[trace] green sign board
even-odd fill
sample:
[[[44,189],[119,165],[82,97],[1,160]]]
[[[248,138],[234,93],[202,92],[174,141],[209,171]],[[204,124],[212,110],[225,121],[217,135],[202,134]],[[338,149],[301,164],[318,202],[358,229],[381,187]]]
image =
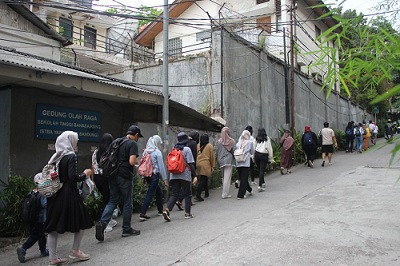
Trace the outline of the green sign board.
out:
[[[378,107],[373,107],[372,112],[374,114],[379,114],[379,110]]]

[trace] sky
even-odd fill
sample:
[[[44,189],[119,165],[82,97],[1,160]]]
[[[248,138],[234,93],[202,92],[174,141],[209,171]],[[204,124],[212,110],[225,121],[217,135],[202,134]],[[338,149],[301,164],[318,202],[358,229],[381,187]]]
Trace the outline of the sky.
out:
[[[129,6],[139,7],[140,5],[153,6],[161,9],[163,4],[165,0],[100,0],[98,1],[93,1],[94,4],[105,5],[120,5],[119,3]],[[370,14],[375,12],[371,8],[377,4],[378,0],[348,0],[343,3],[344,10],[351,9],[356,9],[358,13]],[[342,2],[342,0],[324,0],[324,4],[333,4]],[[173,0],[168,0],[169,4],[173,2]]]

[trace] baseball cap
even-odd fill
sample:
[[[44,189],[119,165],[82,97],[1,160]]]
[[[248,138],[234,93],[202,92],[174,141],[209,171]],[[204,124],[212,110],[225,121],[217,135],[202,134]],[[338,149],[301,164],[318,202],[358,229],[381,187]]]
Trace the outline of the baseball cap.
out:
[[[143,134],[142,136],[141,131],[139,127],[135,125],[132,125],[128,128],[127,133],[127,134],[132,135],[138,134],[140,136],[138,137],[143,137]]]

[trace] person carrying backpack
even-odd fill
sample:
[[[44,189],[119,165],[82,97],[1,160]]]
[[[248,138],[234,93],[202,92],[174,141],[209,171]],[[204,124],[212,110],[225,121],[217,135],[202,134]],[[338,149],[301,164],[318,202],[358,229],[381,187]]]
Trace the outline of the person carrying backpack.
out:
[[[114,140],[112,135],[108,133],[103,134],[103,135],[98,148],[93,152],[92,157],[92,165],[93,177],[96,187],[102,196],[101,209],[101,213],[104,211],[105,207],[108,203],[110,198],[110,191],[108,179],[103,174],[101,169],[98,164],[102,155],[106,152],[110,145]],[[108,232],[112,231],[117,224],[117,220],[111,219],[106,228],[105,231]]]
[[[361,123],[360,123],[356,125],[354,129],[354,133],[356,142],[356,151],[359,151],[357,152],[362,153],[363,136],[364,130]]]
[[[133,185],[134,167],[139,156],[137,141],[143,136],[139,127],[135,125],[131,125],[126,132],[126,137],[127,141],[121,141],[121,139],[117,139],[113,141],[112,145],[118,142],[122,143],[118,150],[117,159],[118,168],[116,176],[110,179],[109,178],[110,194],[110,200],[106,206],[98,223],[96,224],[95,237],[98,241],[104,241],[104,230],[111,219],[112,215],[120,200],[122,197],[123,207],[122,237],[126,237],[140,235],[140,230],[133,229],[131,225],[131,219],[133,207],[133,203],[132,199],[133,193]]]
[[[156,205],[158,210],[158,214],[163,214],[163,194],[162,190],[159,185],[159,180],[161,175],[165,187],[168,187],[168,182],[163,160],[162,152],[160,151],[162,143],[163,143],[161,137],[157,135],[153,135],[155,136],[150,137],[146,145],[146,147],[143,153],[143,157],[146,154],[150,154],[152,169],[153,169],[151,177],[142,179],[147,183],[148,189],[141,208],[139,216],[140,221],[144,221],[150,219],[150,217],[146,215],[146,213],[155,194],[156,197]]]
[[[169,167],[170,174],[170,183],[171,193],[168,201],[167,206],[163,212],[164,219],[171,222],[170,213],[175,205],[181,189],[183,189],[185,202],[185,219],[193,218],[194,217],[191,213],[191,197],[192,199],[191,187],[192,181],[195,186],[197,183],[197,179],[196,175],[195,162],[191,151],[189,147],[187,147],[187,143],[189,139],[186,133],[180,132],[177,136],[178,143],[173,148],[180,150],[182,154],[186,167],[184,168],[183,172],[179,173],[172,173]],[[170,165],[169,161],[167,165]]]
[[[302,142],[301,140],[302,145],[302,149],[305,153],[306,154],[307,162],[306,162],[309,168],[313,168],[313,163],[316,157],[316,153],[318,146],[318,140],[316,134],[312,131],[310,126],[306,124],[305,128],[304,133],[302,136]]]
[[[354,132],[354,121],[350,121],[346,127],[345,130],[346,149],[346,152],[353,152],[354,142],[355,137]]]
[[[29,210],[24,210],[24,212],[28,212],[30,217],[25,221],[29,223],[29,235],[27,240],[23,244],[23,245],[17,248],[17,254],[18,260],[23,264],[26,260],[26,254],[27,250],[33,246],[37,241],[38,243],[41,257],[49,256],[49,252],[46,248],[46,243],[45,228],[44,224],[46,219],[47,198],[40,196],[36,186],[29,194],[32,201],[28,206],[24,206],[24,208],[29,208]],[[35,175],[34,180],[35,184],[41,176],[41,172]]]

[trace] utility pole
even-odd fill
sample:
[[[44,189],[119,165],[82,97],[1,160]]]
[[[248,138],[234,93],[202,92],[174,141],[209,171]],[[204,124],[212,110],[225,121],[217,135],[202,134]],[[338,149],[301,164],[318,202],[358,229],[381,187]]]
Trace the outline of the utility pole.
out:
[[[296,0],[291,0],[290,15],[290,49],[291,53],[290,54],[290,107],[291,117],[290,130],[292,134],[293,137],[295,133],[295,113],[294,106],[295,108],[294,85],[295,70],[294,63],[295,50],[294,33],[294,21],[295,4]]]
[[[289,125],[290,123],[290,108],[289,104],[290,100],[289,95],[289,87],[288,83],[289,79],[288,74],[287,52],[286,45],[286,29],[287,28],[283,27],[283,34],[284,54],[284,69],[285,89],[285,112],[286,124]]]
[[[164,146],[164,152],[166,152],[168,145],[168,137],[169,115],[169,104],[168,81],[168,27],[169,21],[168,23],[169,18],[168,9],[168,0],[164,0],[163,19],[163,102],[162,125],[162,131]]]

